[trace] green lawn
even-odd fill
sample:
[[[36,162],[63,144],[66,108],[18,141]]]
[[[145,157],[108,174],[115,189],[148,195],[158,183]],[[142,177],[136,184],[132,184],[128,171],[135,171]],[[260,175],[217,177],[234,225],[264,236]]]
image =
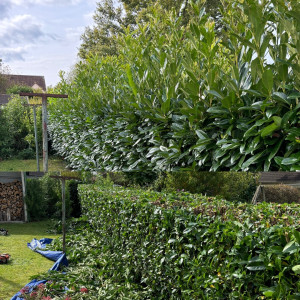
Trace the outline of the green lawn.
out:
[[[30,276],[46,271],[55,263],[47,259],[31,250],[27,246],[27,242],[30,242],[34,238],[40,239],[44,237],[53,238],[58,237],[52,234],[48,234],[46,231],[49,226],[49,222],[33,222],[31,223],[18,224],[14,223],[0,223],[0,228],[6,228],[9,232],[9,236],[0,236],[0,253],[10,253],[11,258],[8,264],[0,264],[0,300],[5,300],[9,299],[25,285],[30,281]]]
[[[9,171],[37,171],[36,160],[32,159],[33,160],[26,160],[13,159],[9,160],[6,160],[0,161],[0,172]],[[49,159],[49,163],[48,167],[49,171],[56,171],[65,170],[66,166],[65,162],[59,159]],[[41,159],[40,162],[40,171],[43,171],[43,163]]]

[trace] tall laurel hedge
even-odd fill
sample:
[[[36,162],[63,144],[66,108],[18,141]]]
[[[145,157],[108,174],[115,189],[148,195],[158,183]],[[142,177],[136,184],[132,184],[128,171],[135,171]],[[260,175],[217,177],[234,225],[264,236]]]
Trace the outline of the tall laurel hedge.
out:
[[[81,169],[114,171],[195,169],[212,171],[221,170],[279,170],[294,171],[300,169],[300,53],[300,5],[298,1],[273,0],[224,1],[222,17],[224,31],[220,33],[215,29],[214,24],[198,2],[193,5],[195,16],[187,26],[182,26],[179,17],[161,12],[155,7],[148,23],[142,24],[133,32],[128,29],[118,42],[123,52],[117,57],[92,57],[78,64],[71,80],[62,79],[57,88],[59,92],[69,93],[69,99],[51,103],[49,119],[51,123],[49,127],[54,148],[67,159],[72,167]]]

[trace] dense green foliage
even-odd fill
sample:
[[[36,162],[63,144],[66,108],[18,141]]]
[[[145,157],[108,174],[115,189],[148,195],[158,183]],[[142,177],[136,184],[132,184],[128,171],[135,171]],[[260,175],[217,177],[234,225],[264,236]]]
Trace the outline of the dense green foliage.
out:
[[[33,89],[29,86],[19,85],[14,85],[10,87],[6,90],[7,95],[8,94],[18,94],[22,92],[27,93],[33,93]]]
[[[51,218],[60,219],[61,217],[62,202],[61,199],[61,181],[53,178],[48,174],[41,178],[31,179],[27,179],[26,188],[27,189],[25,202],[26,200],[29,221],[37,221]],[[79,217],[81,214],[81,209],[79,201],[78,196],[77,188],[78,182],[69,179],[66,183],[66,216],[68,217],[72,216],[75,217]]]
[[[88,299],[258,299],[263,296],[275,299],[296,299],[300,294],[299,268],[300,250],[300,235],[298,229],[299,204],[270,204],[264,203],[254,206],[247,204],[235,204],[219,199],[186,193],[162,193],[120,188],[84,185],[79,188],[87,226],[77,226],[75,233],[68,235],[67,246],[67,255],[71,264],[64,275],[54,274],[48,278],[57,282],[57,286],[66,286],[71,289],[68,293],[73,294],[84,285],[88,290]]]
[[[152,185],[154,189],[171,191],[182,190],[192,193],[204,194],[208,196],[220,196],[228,201],[251,202],[257,186],[259,174],[244,172],[170,172],[165,174],[161,174]]]
[[[0,140],[0,158],[5,158],[14,156],[22,159],[35,158],[35,144],[34,131],[33,108],[23,105],[27,103],[25,99],[13,94],[11,100],[4,106],[0,108],[0,129],[1,133]],[[41,149],[42,139],[42,131],[41,108],[37,107],[37,127],[39,148]]]
[[[300,189],[292,186],[290,186],[279,184],[281,185],[274,185],[266,186],[264,187],[265,193],[265,201],[267,202],[288,203],[296,203],[300,204]],[[263,201],[262,196],[261,194],[257,201]]]
[[[57,91],[69,94],[69,100],[53,102],[50,108],[50,130],[54,148],[69,161],[72,167],[82,169],[116,171],[148,171],[190,169],[214,171],[219,170],[280,170],[292,171],[300,169],[300,124],[299,120],[300,74],[299,70],[300,52],[300,38],[299,5],[298,1],[270,0],[260,1],[226,1],[222,21],[226,28],[221,37],[217,35],[214,24],[198,5],[193,5],[195,16],[186,27],[181,25],[180,17],[153,9],[150,21],[132,33],[129,28],[118,41],[121,50],[119,56],[102,58],[93,56],[78,64],[71,81],[61,80]]]
[[[6,123],[6,119],[3,115],[3,108],[0,106],[0,149],[0,159],[7,157],[11,154],[11,142],[12,144],[11,136],[9,133],[8,128],[8,124]]]
[[[9,66],[5,65],[2,60],[1,58],[0,60],[0,94],[2,94],[6,93],[7,88],[9,87],[9,83],[5,75],[10,73],[10,69]]]

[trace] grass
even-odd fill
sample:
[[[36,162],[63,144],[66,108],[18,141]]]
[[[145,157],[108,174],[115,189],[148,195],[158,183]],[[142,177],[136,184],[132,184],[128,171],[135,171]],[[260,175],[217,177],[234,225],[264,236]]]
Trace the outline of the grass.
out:
[[[47,233],[47,228],[49,228],[49,222],[33,222],[31,223],[0,223],[0,228],[6,228],[9,232],[9,236],[0,236],[0,253],[9,253],[11,256],[10,260],[8,264],[0,264],[0,300],[7,300],[9,299],[31,280],[30,277],[46,271],[55,263],[47,259],[31,250],[27,246],[27,242],[30,242],[34,238],[40,239],[44,237],[53,238],[58,237],[55,235]]]
[[[37,171],[36,160],[32,159],[28,160],[12,159],[8,160],[6,160],[0,161],[0,172],[11,171]],[[55,171],[66,170],[66,163],[63,161],[59,159],[52,159],[50,158],[48,162],[48,170],[51,171]],[[41,159],[40,162],[40,171],[43,171],[43,163]]]

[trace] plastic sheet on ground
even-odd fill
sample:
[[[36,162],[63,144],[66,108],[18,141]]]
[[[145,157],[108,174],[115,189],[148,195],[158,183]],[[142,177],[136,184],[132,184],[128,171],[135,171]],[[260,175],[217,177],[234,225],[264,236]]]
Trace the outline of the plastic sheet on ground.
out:
[[[54,270],[58,271],[60,268],[60,266],[68,266],[68,262],[65,254],[61,251],[54,251],[44,250],[48,244],[52,243],[52,239],[46,238],[42,238],[44,239],[36,240],[38,239],[34,239],[29,243],[27,244],[28,248],[34,251],[55,262],[53,266],[50,269],[51,271]],[[37,286],[42,283],[46,283],[48,281],[44,280],[40,280],[34,279],[26,285],[23,289],[27,289],[30,292]],[[12,300],[22,300],[25,299],[19,296],[21,296],[21,292],[20,291],[14,295],[11,299]]]

